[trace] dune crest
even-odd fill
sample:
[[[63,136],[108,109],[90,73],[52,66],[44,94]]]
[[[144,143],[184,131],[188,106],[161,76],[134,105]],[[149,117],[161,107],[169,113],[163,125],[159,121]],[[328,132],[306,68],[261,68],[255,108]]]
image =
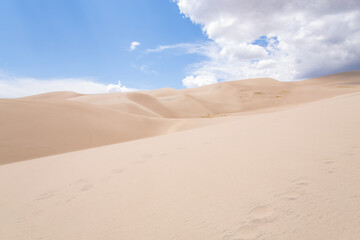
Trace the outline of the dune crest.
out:
[[[0,99],[0,157],[0,164],[8,163],[56,154],[117,143],[164,134],[231,120],[229,116],[259,111],[277,109],[324,99],[345,94],[358,92],[360,88],[360,71],[356,71],[327,76],[319,78],[297,82],[282,83],[272,79],[254,79],[225,82],[193,89],[174,90],[169,88],[147,91],[85,95],[72,92],[55,92],[15,99]],[[228,116],[221,118],[217,116]]]

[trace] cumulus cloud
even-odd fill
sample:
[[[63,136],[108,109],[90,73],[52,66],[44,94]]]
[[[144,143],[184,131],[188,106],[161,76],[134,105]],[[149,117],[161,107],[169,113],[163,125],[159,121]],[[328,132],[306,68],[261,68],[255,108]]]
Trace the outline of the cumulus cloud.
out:
[[[110,84],[108,85],[92,81],[92,80],[76,78],[54,79],[44,79],[24,78],[4,77],[0,77],[0,98],[11,98],[20,97],[43,93],[49,92],[60,91],[73,91],[78,93],[87,94],[103,93],[117,91],[124,92],[137,90],[135,89],[131,89],[121,85],[121,82],[117,85]]]
[[[132,51],[136,49],[140,44],[140,42],[135,41],[131,43],[130,46],[130,51]]]
[[[204,75],[223,80],[229,80],[258,77],[270,77],[285,81],[295,80],[344,71],[360,69],[360,0],[306,0],[302,1],[292,0],[229,0],[225,1],[211,0],[176,0],[181,13],[190,18],[192,22],[199,24],[216,47],[203,46],[202,51],[210,51],[202,54],[208,56],[208,60],[195,64],[186,79],[186,86],[191,86],[190,80],[197,82],[197,76]]]
[[[121,81],[118,81],[118,84],[114,85],[116,84],[109,84],[106,88],[107,92],[125,92],[136,91],[136,89],[130,88],[125,87],[127,86],[122,85]]]

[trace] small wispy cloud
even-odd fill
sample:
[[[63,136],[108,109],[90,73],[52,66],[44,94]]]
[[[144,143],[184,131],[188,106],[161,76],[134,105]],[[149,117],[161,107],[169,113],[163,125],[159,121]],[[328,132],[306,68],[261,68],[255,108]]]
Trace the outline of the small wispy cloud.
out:
[[[140,66],[140,70],[145,73],[149,74],[153,74],[157,76],[158,75],[158,71],[157,73],[156,71],[151,69],[148,65],[144,64]]]
[[[210,62],[215,59],[219,62],[221,57],[219,53],[221,50],[215,42],[211,41],[199,43],[182,43],[170,45],[161,45],[155,48],[146,50],[147,53],[161,53],[166,51],[172,54],[180,55],[189,54],[194,54],[203,56],[207,59],[204,61],[199,63],[195,63],[188,66],[188,69],[191,69],[189,75],[185,77],[182,81],[183,85],[188,88],[198,87],[210,84],[218,83],[218,78],[212,73],[214,72],[209,72],[205,69],[201,68],[202,64]],[[220,69],[215,69],[212,71],[217,71]],[[216,68],[218,66],[213,66]]]
[[[130,46],[130,51],[131,51],[135,50],[139,45],[140,47],[140,42],[135,41],[131,43]]]
[[[146,50],[147,53],[159,53],[165,51],[173,51],[173,53],[178,54],[197,54],[207,56],[212,53],[214,48],[217,48],[216,44],[215,44],[211,41],[207,41],[209,42],[197,43],[182,43],[170,45],[162,45],[158,46],[155,48]]]

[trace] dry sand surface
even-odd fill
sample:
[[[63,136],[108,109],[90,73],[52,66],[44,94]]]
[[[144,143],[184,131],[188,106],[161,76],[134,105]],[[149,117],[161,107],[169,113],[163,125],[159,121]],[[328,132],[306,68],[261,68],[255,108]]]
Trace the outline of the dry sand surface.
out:
[[[99,239],[197,239],[201,240],[280,239],[292,240],[315,239],[337,239],[356,240],[360,238],[360,71],[339,74],[293,83],[283,83],[268,79],[262,79],[227,82],[194,89],[181,90],[165,89],[128,93],[85,95],[64,92],[44,94],[25,98],[0,100],[0,156],[1,160],[0,173],[0,239],[82,239],[86,240]]]

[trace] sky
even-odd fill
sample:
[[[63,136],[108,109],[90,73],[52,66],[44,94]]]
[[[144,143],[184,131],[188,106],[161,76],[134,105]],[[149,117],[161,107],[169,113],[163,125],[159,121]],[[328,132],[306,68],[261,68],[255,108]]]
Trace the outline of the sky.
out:
[[[0,97],[18,97],[52,91],[75,91],[81,93],[95,93],[119,91],[128,91],[169,87],[177,89],[196,87],[223,81],[261,77],[270,77],[283,81],[293,81],[345,71],[360,70],[360,1],[356,0],[256,0],[252,1],[236,0],[100,0],[0,0]]]

